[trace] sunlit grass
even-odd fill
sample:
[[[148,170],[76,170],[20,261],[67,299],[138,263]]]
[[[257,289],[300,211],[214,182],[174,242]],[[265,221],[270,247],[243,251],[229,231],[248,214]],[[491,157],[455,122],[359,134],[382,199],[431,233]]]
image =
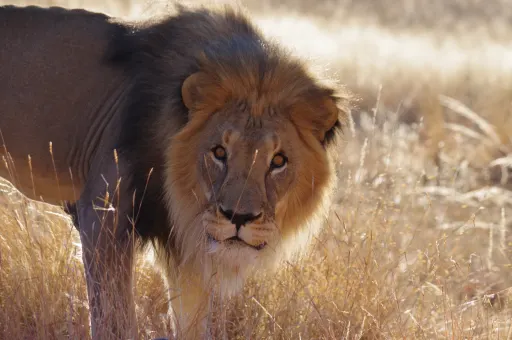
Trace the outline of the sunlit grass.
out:
[[[338,166],[340,185],[332,211],[326,218],[326,227],[307,258],[297,264],[285,265],[278,275],[260,274],[246,286],[243,295],[230,301],[216,312],[216,338],[286,339],[433,338],[475,339],[479,338],[504,339],[512,337],[512,311],[509,302],[512,273],[510,262],[510,217],[512,213],[512,187],[509,180],[511,145],[512,46],[489,39],[479,31],[442,36],[433,32],[404,31],[399,34],[378,27],[339,22],[313,22],[304,17],[259,16],[255,18],[265,31],[302,55],[321,65],[321,71],[336,77],[362,98],[352,113],[353,124],[345,129],[345,142]],[[31,338],[46,339],[83,338],[88,331],[86,295],[77,233],[58,209],[40,204],[30,211],[11,188],[3,187],[5,200],[1,207],[0,252],[0,339]],[[136,272],[137,310],[141,334],[145,338],[168,335],[164,286],[150,262],[140,256]],[[146,6],[142,4],[139,9],[108,7],[113,14],[132,15]],[[105,5],[90,3],[89,8],[99,9]]]

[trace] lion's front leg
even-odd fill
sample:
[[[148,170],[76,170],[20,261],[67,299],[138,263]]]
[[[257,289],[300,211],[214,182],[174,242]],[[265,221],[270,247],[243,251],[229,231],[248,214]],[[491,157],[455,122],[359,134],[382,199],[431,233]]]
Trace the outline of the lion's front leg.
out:
[[[93,340],[113,339],[138,339],[138,333],[133,290],[133,276],[135,243],[133,230],[129,220],[131,204],[127,193],[128,187],[117,181],[118,177],[117,169],[114,162],[102,161],[90,175],[87,185],[78,202],[76,211],[82,247],[82,254],[89,300],[91,324],[91,333]]]
[[[193,340],[202,339],[208,339],[209,331],[208,318],[210,310],[210,292],[203,286],[198,277],[184,276],[177,278],[173,277],[168,279],[168,283],[170,291],[170,313],[172,313],[176,328],[175,330],[177,339]]]
[[[133,290],[133,273],[134,251],[133,243],[127,231],[124,235],[113,232],[112,222],[101,223],[95,215],[99,213],[90,207],[80,209],[79,215],[81,223],[80,235],[82,244],[83,260],[86,277],[90,309],[92,339],[137,339],[137,328]]]

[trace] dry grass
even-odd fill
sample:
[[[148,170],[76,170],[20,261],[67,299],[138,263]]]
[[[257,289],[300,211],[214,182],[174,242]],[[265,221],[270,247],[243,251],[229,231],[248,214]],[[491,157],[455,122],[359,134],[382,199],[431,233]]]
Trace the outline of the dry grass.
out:
[[[331,19],[314,24],[305,17],[289,16],[281,20],[263,11],[258,21],[268,33],[273,34],[301,54],[314,57],[361,97],[358,109],[353,112],[353,124],[346,129],[346,147],[340,152],[338,196],[322,236],[316,241],[309,257],[299,264],[285,266],[279,275],[268,277],[263,273],[246,287],[243,296],[230,301],[216,314],[217,338],[302,339],[418,338],[423,339],[512,339],[512,309],[509,302],[512,273],[510,264],[512,200],[510,169],[512,165],[512,125],[511,104],[512,80],[511,45],[500,38],[512,34],[512,28],[505,24],[510,16],[510,0],[472,1],[465,8],[460,1],[377,2],[369,0],[357,2],[338,0],[337,5],[325,1],[322,9],[331,13]],[[75,231],[58,209],[41,204],[25,204],[22,197],[6,186],[1,186],[5,196],[0,215],[0,339],[82,339],[87,333],[87,308],[79,242]],[[168,324],[164,316],[165,298],[162,283],[148,258],[139,257],[136,271],[137,309],[142,336],[148,338],[168,334]],[[120,7],[120,2],[113,5],[71,3],[67,5],[103,9],[113,14],[132,15],[145,7]],[[440,29],[427,29],[430,21],[454,23],[457,28],[444,35]],[[475,14],[495,15],[492,26]],[[431,10],[429,17],[422,11],[406,11],[409,6]],[[294,7],[303,11],[311,10],[305,2]],[[471,32],[459,27],[474,27]]]

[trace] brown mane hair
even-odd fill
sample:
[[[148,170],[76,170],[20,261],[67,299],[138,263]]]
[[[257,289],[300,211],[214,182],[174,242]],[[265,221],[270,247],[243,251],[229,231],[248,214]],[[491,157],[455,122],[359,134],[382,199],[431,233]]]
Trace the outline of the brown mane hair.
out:
[[[162,201],[165,194],[162,185],[164,156],[170,135],[182,129],[189,120],[188,111],[183,102],[181,90],[184,81],[192,74],[201,72],[207,93],[196,109],[196,114],[206,115],[198,124],[228,101],[247,102],[255,116],[266,110],[290,114],[288,118],[302,131],[310,131],[310,136],[302,136],[304,140],[312,140],[313,136],[319,139],[324,148],[331,148],[345,116],[344,106],[346,102],[344,96],[337,96],[331,88],[321,86],[306,70],[303,64],[278,45],[263,37],[241,12],[227,7],[221,10],[212,10],[203,8],[191,10],[178,5],[177,14],[155,23],[133,26],[115,38],[107,54],[107,61],[126,69],[131,78],[132,90],[127,106],[128,113],[122,127],[123,137],[118,147],[119,152],[127,154],[126,159],[133,160],[133,170],[146,170],[134,174],[132,180],[138,201],[146,191],[136,227],[137,232],[143,241],[159,241],[175,252],[175,245],[169,243],[168,228],[163,228],[161,223],[170,215]],[[340,114],[334,120],[323,113],[336,111]],[[194,124],[189,124],[186,129],[193,133]],[[148,183],[148,174],[151,170],[151,178]],[[145,225],[142,230],[137,225]]]

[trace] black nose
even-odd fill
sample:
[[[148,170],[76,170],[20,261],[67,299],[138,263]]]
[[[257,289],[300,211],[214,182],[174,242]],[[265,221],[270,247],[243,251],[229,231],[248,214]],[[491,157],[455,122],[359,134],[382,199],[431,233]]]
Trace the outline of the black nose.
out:
[[[221,208],[223,207],[219,207],[219,211],[228,219],[234,224],[235,224],[238,230],[241,226],[246,224],[259,218],[262,214],[260,213],[256,215],[252,214],[237,214],[235,213],[231,210],[225,210]]]

